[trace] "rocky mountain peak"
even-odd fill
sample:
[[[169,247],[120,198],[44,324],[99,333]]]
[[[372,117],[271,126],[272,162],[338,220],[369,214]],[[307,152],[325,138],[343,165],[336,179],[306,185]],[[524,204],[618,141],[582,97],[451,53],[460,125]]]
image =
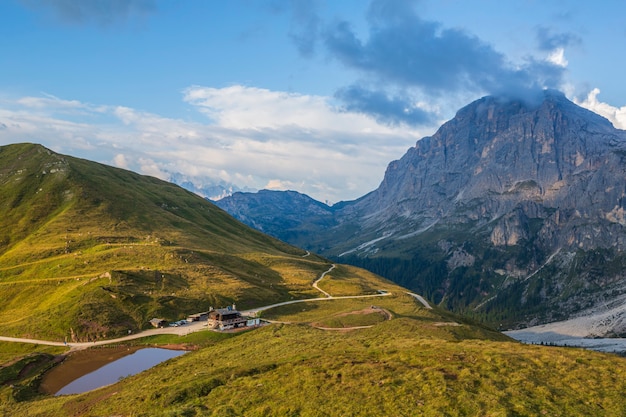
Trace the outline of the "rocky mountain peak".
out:
[[[426,223],[440,218],[474,199],[497,195],[499,203],[510,202],[502,206],[486,208],[484,213],[475,215],[491,218],[508,211],[523,199],[554,200],[559,191],[578,175],[595,170],[606,162],[607,149],[624,144],[624,132],[616,130],[609,121],[572,103],[560,93],[553,91],[544,91],[542,100],[537,102],[499,98],[490,96],[482,98],[461,109],[453,119],[446,123],[432,136],[421,139],[403,158],[389,165],[383,181],[371,198],[361,202],[368,211],[383,211],[389,216],[419,213]]]
[[[528,94],[522,97],[510,96],[486,96],[471,103],[459,110],[456,114],[454,119],[470,119],[474,123],[484,128],[490,126],[488,130],[495,130],[493,126],[500,126],[500,130],[514,120],[517,116],[531,113],[537,117],[553,119],[555,115],[565,116],[571,120],[582,119],[582,124],[594,124],[599,129],[613,130],[611,123],[603,117],[579,106],[567,99],[562,92],[555,90],[544,90],[535,94]]]
[[[428,296],[431,300],[454,310],[468,312],[512,327],[566,318],[609,301],[626,299],[626,208],[626,131],[615,129],[608,120],[576,105],[559,92],[548,90],[533,98],[484,97],[459,110],[454,118],[442,125],[433,135],[419,140],[401,159],[391,162],[379,187],[365,196],[336,208],[322,217],[314,215],[289,227],[276,230],[277,236],[313,251],[370,269]],[[616,334],[626,334],[626,325],[611,327]],[[271,215],[281,217],[276,209]]]

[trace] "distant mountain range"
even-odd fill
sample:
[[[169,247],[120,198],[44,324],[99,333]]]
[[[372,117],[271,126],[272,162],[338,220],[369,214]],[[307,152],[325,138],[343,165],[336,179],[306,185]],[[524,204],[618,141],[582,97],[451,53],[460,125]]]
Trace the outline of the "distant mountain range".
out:
[[[486,96],[466,106],[432,136],[421,139],[400,160],[391,162],[379,187],[361,198],[330,207],[294,192],[236,193],[216,203],[239,219],[278,238],[326,256],[369,269],[421,293],[435,303],[506,329],[571,318],[589,311],[606,311],[621,306],[626,299],[626,132],[614,128],[609,121],[568,101],[560,92],[548,90],[533,102]],[[626,322],[618,313],[603,334],[626,334]]]
[[[231,195],[236,192],[255,192],[258,190],[247,187],[242,188],[230,183],[224,181],[207,178],[191,177],[181,173],[169,173],[168,181],[178,185],[187,190],[211,200],[217,200]]]

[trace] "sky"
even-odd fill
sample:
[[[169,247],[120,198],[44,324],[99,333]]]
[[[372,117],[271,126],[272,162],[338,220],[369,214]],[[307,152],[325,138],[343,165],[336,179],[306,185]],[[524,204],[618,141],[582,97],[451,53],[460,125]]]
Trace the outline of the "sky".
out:
[[[626,67],[626,3],[621,0],[586,1],[564,0],[157,0],[0,0],[0,145],[25,142],[39,143],[59,153],[80,157],[168,180],[174,177],[192,182],[198,187],[219,184],[245,189],[295,190],[329,203],[358,198],[378,187],[389,162],[398,159],[421,138],[432,134],[460,108],[487,94],[517,97],[545,88],[559,89],[575,102],[608,118],[617,128],[626,129],[626,85],[623,74]]]

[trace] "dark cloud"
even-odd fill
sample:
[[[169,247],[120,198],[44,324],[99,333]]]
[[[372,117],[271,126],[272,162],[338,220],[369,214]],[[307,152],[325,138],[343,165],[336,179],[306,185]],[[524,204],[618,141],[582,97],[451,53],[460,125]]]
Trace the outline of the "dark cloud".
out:
[[[381,123],[395,125],[399,124],[416,125],[422,124],[431,121],[430,114],[415,106],[410,98],[406,97],[390,97],[384,92],[371,90],[358,85],[353,85],[339,90],[335,96],[344,103],[344,110],[372,115]]]
[[[415,6],[418,2],[418,0],[372,0],[369,7],[367,15],[369,23],[375,28],[379,26],[385,26],[398,24],[402,25],[410,21],[415,14]]]
[[[515,67],[490,45],[463,30],[443,28],[439,23],[423,20],[408,7],[398,0],[386,1],[373,1],[370,11],[370,29],[367,41],[359,40],[346,21],[337,23],[326,33],[325,42],[332,55],[347,66],[360,70],[366,75],[375,78],[384,83],[407,87],[417,87],[430,94],[445,93],[462,89],[491,92],[495,92],[515,86],[520,88],[541,87],[540,81],[558,79],[559,70],[551,65],[539,65],[530,59],[522,66]]]
[[[282,15],[287,14],[290,18],[290,27],[288,33],[288,37],[294,44],[301,55],[308,58],[313,57],[320,35],[320,29],[322,21],[318,13],[318,9],[320,5],[320,0],[268,0],[260,3],[264,9],[275,15]]]
[[[443,27],[440,23],[422,19],[415,11],[415,1],[405,0],[373,0],[368,11],[369,32],[366,38],[360,39],[347,21],[339,21],[328,27],[323,34],[324,43],[333,58],[337,59],[347,67],[358,70],[370,84],[376,83],[378,91],[367,91],[350,87],[338,93],[338,97],[346,102],[346,108],[368,110],[376,117],[390,118],[391,113],[377,113],[377,109],[405,111],[409,106],[409,95],[401,100],[393,99],[384,107],[379,91],[388,90],[415,91],[435,98],[462,92],[470,92],[522,97],[543,88],[557,88],[560,84],[565,69],[555,64],[529,58],[520,64],[514,65],[502,54],[477,37],[463,30]],[[576,37],[568,35],[552,35],[548,30],[544,38],[553,42],[576,42]],[[356,103],[360,100],[375,100],[375,103]],[[397,113],[398,120],[403,120],[405,114]]]
[[[313,55],[315,51],[315,46],[319,35],[320,19],[317,13],[317,2],[313,0],[291,0],[291,8],[292,16],[291,27],[289,32],[289,36],[296,46],[299,52],[304,56],[308,57]]]
[[[123,22],[133,16],[150,14],[156,10],[156,0],[22,0],[23,3],[35,9],[47,9],[51,10],[66,23],[80,24],[88,22],[95,22],[101,25],[106,26],[119,22]]]
[[[582,39],[577,35],[573,33],[554,33],[551,29],[541,25],[537,30],[536,36],[539,48],[544,51],[551,51],[559,47],[563,48],[569,46],[576,46],[582,44]]]
[[[472,83],[487,84],[493,76],[493,69],[502,67],[503,57],[476,38],[471,37],[458,30],[441,30],[438,24],[420,20],[416,18],[404,26],[388,26],[370,34],[370,39],[366,43],[359,41],[346,23],[339,23],[327,36],[326,43],[332,54],[347,66],[359,69],[366,73],[390,82],[410,86],[418,86],[431,92],[446,90],[455,90]]]

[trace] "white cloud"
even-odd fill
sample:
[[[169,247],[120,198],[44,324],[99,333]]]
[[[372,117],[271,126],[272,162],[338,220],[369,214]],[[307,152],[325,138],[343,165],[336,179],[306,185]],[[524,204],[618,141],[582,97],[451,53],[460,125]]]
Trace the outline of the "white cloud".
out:
[[[565,57],[565,53],[564,48],[560,47],[558,47],[553,50],[549,55],[547,59],[547,61],[553,64],[564,68],[568,66],[568,62],[566,58]]]
[[[282,128],[292,126],[302,129],[340,131],[360,131],[389,133],[393,130],[377,123],[373,119],[360,114],[337,111],[333,106],[330,99],[326,97],[274,91],[258,88],[236,85],[225,88],[191,87],[184,91],[184,100],[195,106],[216,124],[225,128],[240,129]]]
[[[127,169],[129,168],[129,162],[124,154],[118,154],[114,157],[113,161],[113,165],[120,168]]]
[[[360,197],[378,186],[390,161],[400,158],[418,139],[433,132],[436,126],[420,131],[406,127],[381,125],[363,115],[335,111],[331,98],[301,95],[240,86],[221,89],[192,87],[184,91],[184,100],[212,119],[205,123],[169,118],[123,106],[97,105],[47,96],[0,100],[0,144],[23,142],[40,143],[58,152],[106,163],[167,180],[169,173],[180,173],[195,183],[205,183],[210,179],[249,188],[292,189],[305,193],[319,200],[335,202]],[[593,89],[585,100],[576,103],[608,118],[619,128],[626,128],[626,107],[618,108],[598,101],[599,89]]]
[[[271,190],[296,190],[304,184],[296,184],[290,181],[281,180],[277,179],[271,179],[263,188]]]
[[[122,106],[98,105],[54,98],[50,96],[0,100],[0,124],[0,144],[23,142],[40,143],[58,152],[106,163],[163,179],[170,173],[180,173],[200,183],[208,178],[250,188],[294,189],[320,200],[336,201],[357,198],[377,187],[389,162],[402,156],[410,146],[434,128],[420,132],[413,129],[380,125],[365,116],[335,111],[331,98],[301,95],[233,85],[223,89],[193,87],[184,91],[184,100],[212,119],[204,123],[169,118]]]
[[[167,173],[162,170],[160,164],[151,159],[139,158],[138,162],[140,167],[140,172],[145,175],[149,175],[163,180],[167,180],[169,176]]]
[[[581,101],[574,98],[574,102],[582,107],[586,108],[606,118],[613,123],[614,126],[619,129],[626,129],[626,106],[618,107],[614,107],[609,104],[601,102],[597,98],[600,93],[599,88],[594,88],[587,96],[584,100]]]
[[[134,122],[138,121],[138,116],[134,110],[130,108],[122,106],[118,106],[113,110],[114,115],[120,119],[125,125],[129,125]]]
[[[17,102],[22,105],[26,107],[37,108],[43,108],[74,109],[80,109],[86,107],[81,102],[74,100],[63,100],[53,96],[45,94],[44,97],[26,97],[20,98]]]

